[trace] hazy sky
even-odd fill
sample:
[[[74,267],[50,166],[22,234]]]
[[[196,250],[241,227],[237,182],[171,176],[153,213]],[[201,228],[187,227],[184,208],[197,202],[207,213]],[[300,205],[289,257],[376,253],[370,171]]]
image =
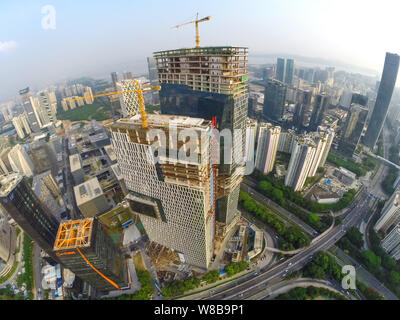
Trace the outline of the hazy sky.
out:
[[[70,77],[89,75],[100,75],[114,71],[130,70],[135,74],[146,72],[146,57],[159,50],[194,46],[194,25],[189,25],[176,30],[170,27],[191,20],[198,11],[201,16],[211,16],[211,20],[200,25],[200,45],[232,45],[249,46],[250,54],[269,53],[284,53],[338,60],[359,66],[381,71],[386,51],[400,53],[400,0],[394,0],[200,0],[195,1],[187,0],[45,0],[0,0],[0,101],[14,96],[17,90],[26,86],[37,87]],[[56,30],[46,30],[42,29],[42,8],[46,5],[53,5],[56,11]]]

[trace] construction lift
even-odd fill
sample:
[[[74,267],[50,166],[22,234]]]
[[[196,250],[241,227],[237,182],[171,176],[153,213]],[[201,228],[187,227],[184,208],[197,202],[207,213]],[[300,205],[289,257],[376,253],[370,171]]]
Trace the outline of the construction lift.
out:
[[[172,27],[173,28],[178,28],[185,25],[194,23],[195,24],[196,36],[196,48],[199,48],[200,46],[199,28],[199,24],[200,22],[204,22],[210,20],[211,18],[210,16],[204,17],[206,18],[198,19],[198,14],[197,12],[196,20],[188,22]]]

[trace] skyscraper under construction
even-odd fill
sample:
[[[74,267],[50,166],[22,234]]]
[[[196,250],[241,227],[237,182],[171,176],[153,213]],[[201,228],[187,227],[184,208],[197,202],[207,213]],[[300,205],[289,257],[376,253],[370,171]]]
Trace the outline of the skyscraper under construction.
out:
[[[128,276],[127,265],[124,256],[121,251],[103,229],[102,224],[95,218],[87,218],[85,219],[62,222],[59,227],[54,245],[54,251],[64,266],[70,270],[81,279],[87,282],[99,291],[106,291],[122,289],[128,286]]]
[[[154,53],[157,64],[158,77],[161,87],[160,95],[161,114],[180,115],[203,118],[209,120],[216,116],[219,130],[228,129],[233,133],[235,129],[239,133],[232,138],[232,161],[223,161],[224,143],[223,138],[220,145],[221,155],[221,162],[218,167],[216,217],[219,232],[224,235],[234,221],[238,214],[237,207],[240,185],[244,171],[244,165],[233,159],[242,159],[245,152],[245,142],[246,120],[248,108],[248,88],[247,59],[248,49],[244,47],[227,47],[204,47],[163,51]]]
[[[174,250],[178,253],[181,261],[206,270],[210,265],[214,248],[215,222],[214,174],[210,162],[210,138],[211,122],[203,119],[180,116],[162,115],[153,115],[149,114],[147,118],[148,128],[143,128],[140,113],[131,117],[119,120],[111,126],[113,148],[117,156],[118,163],[125,181],[128,191],[127,199],[133,212],[139,215],[150,240]],[[194,157],[186,159],[178,158],[178,150],[186,150],[184,142],[177,139],[189,129],[198,136],[197,144],[192,145],[190,151]],[[156,139],[161,142],[156,151],[152,146]],[[176,141],[169,140],[175,134]],[[161,138],[164,134],[166,139]]]

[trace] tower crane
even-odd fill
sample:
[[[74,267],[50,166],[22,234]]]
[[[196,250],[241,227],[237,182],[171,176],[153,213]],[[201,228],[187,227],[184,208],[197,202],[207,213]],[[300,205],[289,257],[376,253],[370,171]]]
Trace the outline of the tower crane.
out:
[[[141,89],[140,90],[140,85],[138,80],[135,79],[134,81],[136,85],[137,89],[133,90],[128,90],[112,92],[99,94],[89,96],[93,99],[99,97],[108,96],[132,92],[137,94],[139,108],[141,115],[142,127],[146,129],[147,128],[148,128],[147,120],[147,116],[145,108],[143,93],[144,92],[152,91],[155,90],[159,91],[162,87],[160,85],[154,86],[151,85],[145,88]],[[87,97],[79,97],[77,98],[72,98],[67,100],[67,101],[71,101],[87,99]]]
[[[194,23],[195,24],[196,36],[196,48],[199,48],[200,46],[199,28],[199,24],[200,22],[204,22],[209,20],[212,18],[209,16],[206,17],[201,19],[198,18],[198,14],[197,12],[196,20],[188,22],[172,27],[173,28],[178,28],[185,25]]]

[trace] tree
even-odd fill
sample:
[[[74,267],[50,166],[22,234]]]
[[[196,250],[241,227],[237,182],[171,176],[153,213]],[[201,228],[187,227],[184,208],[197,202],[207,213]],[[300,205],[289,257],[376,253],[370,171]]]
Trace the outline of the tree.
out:
[[[203,276],[203,280],[204,280],[209,284],[214,283],[219,280],[219,274],[218,270],[213,270],[207,273]]]
[[[375,255],[373,251],[367,250],[368,251],[363,251],[362,254],[361,254],[366,264],[373,268],[378,268],[381,264],[381,258]]]
[[[346,236],[358,249],[361,249],[364,244],[363,234],[355,227],[352,227],[347,231]]]
[[[309,219],[310,223],[315,224],[313,223],[318,223],[320,220],[320,218],[318,217],[319,216],[313,213],[312,213],[310,214],[309,215]]]
[[[311,262],[307,264],[304,270],[304,276],[307,277],[317,279],[323,279],[325,278],[325,274],[324,269],[323,269],[319,266],[313,262]]]
[[[395,284],[399,284],[400,282],[400,274],[394,270],[390,272],[390,281]]]

